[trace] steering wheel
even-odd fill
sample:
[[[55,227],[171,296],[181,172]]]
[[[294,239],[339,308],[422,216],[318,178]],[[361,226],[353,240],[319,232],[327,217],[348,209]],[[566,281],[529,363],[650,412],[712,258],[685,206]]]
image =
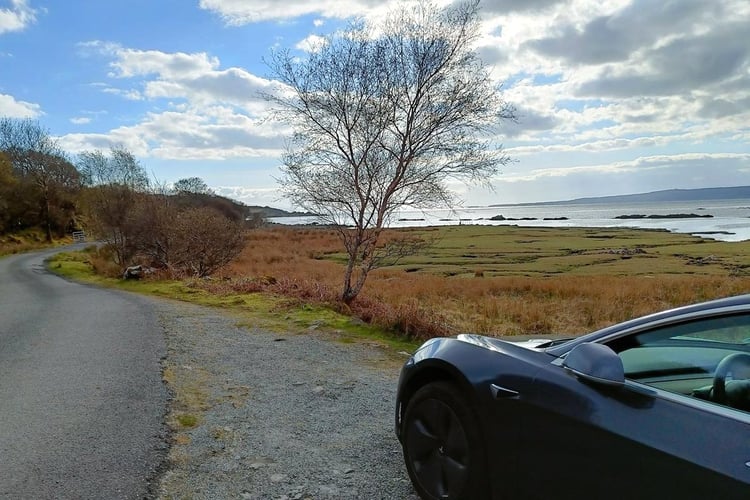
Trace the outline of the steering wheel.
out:
[[[715,373],[713,382],[712,399],[719,403],[725,403],[727,398],[726,391],[726,378],[729,373],[734,371],[738,368],[745,368],[750,370],[750,354],[746,353],[733,353],[723,358],[717,366]]]

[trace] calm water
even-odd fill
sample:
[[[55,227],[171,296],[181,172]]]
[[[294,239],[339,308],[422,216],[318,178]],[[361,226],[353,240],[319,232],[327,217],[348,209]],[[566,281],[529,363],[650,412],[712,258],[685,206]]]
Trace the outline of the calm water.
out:
[[[390,227],[408,227],[467,224],[561,227],[627,227],[665,229],[673,232],[694,234],[702,237],[725,241],[739,241],[750,240],[750,199],[683,202],[607,204],[514,205],[491,207],[479,207],[424,211],[402,210],[390,223]],[[712,215],[712,218],[674,219],[637,219],[623,220],[614,218],[621,215],[665,215],[678,214]],[[308,224],[316,221],[316,217],[283,217],[268,219],[273,222],[284,224]],[[537,220],[492,221],[488,219],[498,215],[514,219],[533,218]],[[546,218],[557,218],[564,217],[568,220],[542,220]]]

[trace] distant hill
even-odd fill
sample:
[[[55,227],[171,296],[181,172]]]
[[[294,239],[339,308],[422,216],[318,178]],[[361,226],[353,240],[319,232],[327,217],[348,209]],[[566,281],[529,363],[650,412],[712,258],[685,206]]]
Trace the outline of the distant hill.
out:
[[[598,197],[590,197],[559,201],[525,203],[521,205],[550,205],[573,204],[603,204],[641,202],[697,201],[710,200],[739,199],[750,199],[750,186],[707,188],[695,189],[675,189],[636,194]],[[246,206],[245,209],[249,215],[258,213],[265,218],[274,217],[288,217],[309,216],[316,215],[304,212],[291,212],[281,209],[265,206]],[[490,207],[497,207],[519,205],[518,204],[491,204]]]
[[[601,204],[643,202],[697,201],[736,199],[750,199],[750,186],[733,187],[706,188],[696,189],[678,189],[664,190],[637,194],[597,197],[579,198],[563,201],[559,201],[528,203],[522,205],[548,205],[571,204]],[[491,204],[491,207],[508,206],[511,204]]]
[[[264,218],[273,217],[289,217],[306,216],[315,215],[310,213],[300,212],[289,212],[281,209],[265,206],[247,206],[246,209],[249,215],[260,213]]]

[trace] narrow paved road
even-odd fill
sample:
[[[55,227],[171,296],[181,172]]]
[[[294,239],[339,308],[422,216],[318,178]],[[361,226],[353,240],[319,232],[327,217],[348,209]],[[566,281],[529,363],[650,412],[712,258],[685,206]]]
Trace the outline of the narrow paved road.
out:
[[[163,420],[167,397],[161,378],[160,361],[165,352],[162,332],[148,299],[68,282],[44,270],[43,259],[53,251],[0,258],[0,499],[132,499],[150,497],[149,484],[165,453]]]

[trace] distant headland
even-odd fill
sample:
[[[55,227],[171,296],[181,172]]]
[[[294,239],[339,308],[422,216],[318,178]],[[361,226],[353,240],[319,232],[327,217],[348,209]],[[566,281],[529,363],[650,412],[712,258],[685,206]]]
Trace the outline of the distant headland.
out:
[[[312,213],[295,211],[291,212],[281,209],[265,206],[247,206],[246,208],[249,215],[258,214],[265,218],[276,217],[295,217],[312,216],[317,215]]]
[[[555,201],[524,203],[522,205],[603,204],[645,202],[669,202],[692,201],[743,199],[750,199],[750,186],[738,186],[734,187],[702,188],[696,189],[671,189],[637,194],[580,198],[562,201]],[[491,204],[490,207],[497,207],[519,205],[518,204]]]
[[[672,189],[636,194],[580,198],[556,201],[491,204],[486,207],[534,206],[547,206],[581,204],[614,204],[671,202],[743,199],[750,199],[750,186],[706,188],[692,189]],[[246,208],[249,214],[258,214],[266,218],[277,217],[293,217],[316,216],[312,213],[291,211],[265,206],[247,206]],[[636,214],[626,214],[616,218],[625,219],[656,218],[707,218],[711,215],[683,214],[653,215]],[[492,218],[494,220],[514,220],[500,215]],[[549,217],[544,220],[565,220],[565,217],[555,218]],[[523,218],[527,221],[533,218]],[[401,219],[402,222],[410,219]]]

